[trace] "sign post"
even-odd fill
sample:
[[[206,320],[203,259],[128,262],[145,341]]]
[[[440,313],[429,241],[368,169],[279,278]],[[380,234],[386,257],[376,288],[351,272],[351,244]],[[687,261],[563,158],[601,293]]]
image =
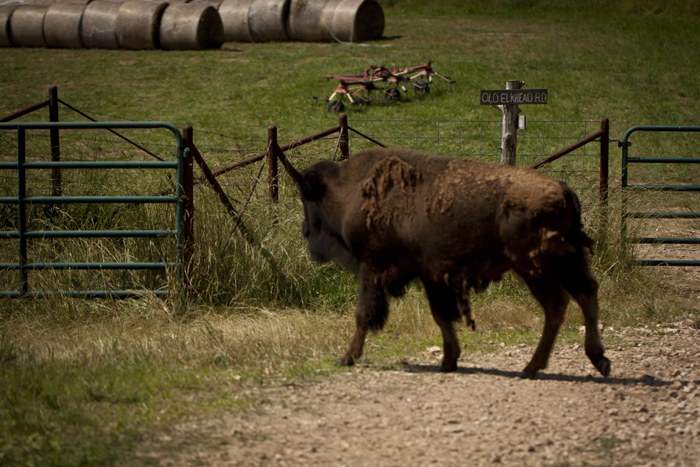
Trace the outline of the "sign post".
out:
[[[547,89],[520,89],[524,82],[517,80],[509,80],[506,84],[506,90],[481,90],[480,97],[480,105],[491,105],[501,111],[503,116],[502,127],[501,164],[516,165],[517,132],[518,124],[518,115],[520,111],[518,104],[547,104],[548,100],[548,93]]]

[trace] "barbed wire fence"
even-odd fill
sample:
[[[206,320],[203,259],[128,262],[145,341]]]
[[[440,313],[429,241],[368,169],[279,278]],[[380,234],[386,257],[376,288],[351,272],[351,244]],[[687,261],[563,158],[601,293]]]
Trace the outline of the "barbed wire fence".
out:
[[[430,153],[472,160],[496,163],[500,162],[501,120],[454,121],[436,120],[350,120],[349,126],[387,146],[406,147]],[[575,121],[529,121],[527,130],[519,130],[517,165],[527,167],[595,131],[600,122],[593,120]],[[553,177],[569,183],[578,193],[584,203],[595,202],[599,171],[599,147],[586,145],[570,154],[543,167],[542,171]],[[195,129],[197,147],[213,171],[252,155],[266,152],[267,139],[241,138],[222,131],[200,129]],[[69,160],[72,155],[86,157],[92,152],[107,157],[131,158],[144,157],[138,150],[110,135],[80,134],[73,132],[61,132],[62,160]],[[332,135],[291,151],[289,155],[301,168],[323,159],[333,159],[337,151],[337,136]],[[249,168],[242,168],[236,176],[227,174],[219,178],[222,186],[238,204],[248,198],[251,183],[259,177]],[[167,155],[171,145],[160,143],[147,131],[132,137],[135,142],[155,153]],[[45,158],[44,149],[48,147],[48,134],[38,132],[28,135],[38,141],[28,153],[28,160]],[[351,131],[349,135],[350,152],[355,153],[377,145]],[[1,137],[4,159],[13,157],[12,138]],[[115,121],[134,121],[125,117],[95,112],[87,112],[94,116]],[[7,172],[0,174],[0,186],[12,186],[13,175]],[[45,173],[37,172],[35,177],[46,177]],[[110,182],[105,179],[103,189],[107,189]],[[72,180],[66,179],[64,183],[70,184]]]
[[[426,152],[465,159],[496,163],[500,162],[501,121],[350,120],[347,126],[387,146],[409,147]],[[165,159],[171,158],[172,147],[158,130],[128,130],[127,138],[142,148],[135,147],[126,140],[105,132],[60,131],[61,161],[82,160],[149,160],[155,156]],[[161,174],[133,170],[98,174],[91,171],[66,171],[62,177],[64,193],[71,195],[132,196],[149,195],[174,189],[173,181]],[[594,121],[528,121],[528,129],[518,132],[518,166],[527,167],[595,131],[600,122]],[[217,179],[244,221],[259,229],[269,228],[263,206],[271,205],[264,178],[265,158],[257,162],[221,175]],[[268,142],[262,130],[259,138],[241,138],[227,131],[194,128],[194,139],[197,149],[213,172],[267,151]],[[581,148],[566,156],[543,167],[543,171],[553,177],[564,180],[576,189],[584,205],[597,204],[599,146]],[[122,218],[103,215],[114,208],[80,208],[71,206],[64,211],[78,229],[80,222],[95,222],[99,218],[110,218],[114,228],[127,228],[128,222],[138,222],[140,228],[157,229],[171,221],[173,213],[156,216],[146,208],[131,208],[131,214]],[[203,226],[222,225],[232,236],[235,230],[229,211],[218,199],[206,180],[198,176],[195,169],[195,219],[200,218]],[[286,152],[296,166],[303,168],[321,160],[338,159],[339,134],[332,134]],[[33,131],[27,133],[27,161],[43,161],[50,153],[49,132]],[[276,212],[293,210],[297,197],[295,187],[284,171],[280,173],[280,206]],[[31,171],[30,191],[33,196],[48,196],[51,191],[51,175],[49,170]],[[0,134],[0,159],[4,161],[16,160],[15,136]],[[16,196],[16,174],[11,171],[0,171],[0,196]],[[351,154],[377,145],[351,131],[348,135]],[[134,121],[125,117],[81,110],[96,119],[107,121]],[[11,209],[3,208],[1,230],[14,229]],[[115,256],[120,254],[115,245],[105,241],[105,246],[91,249],[98,255],[108,251]],[[201,246],[219,241],[203,232],[196,239]],[[162,245],[155,244],[149,256],[165,255]],[[280,145],[293,142],[279,140]],[[259,231],[259,236],[264,237],[266,232]]]

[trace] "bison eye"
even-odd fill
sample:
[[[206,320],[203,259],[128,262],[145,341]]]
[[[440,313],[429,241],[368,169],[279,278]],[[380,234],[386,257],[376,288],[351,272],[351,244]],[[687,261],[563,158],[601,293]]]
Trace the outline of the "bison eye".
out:
[[[310,234],[310,229],[309,229],[307,221],[305,220],[302,224],[302,234],[304,238],[308,238]]]

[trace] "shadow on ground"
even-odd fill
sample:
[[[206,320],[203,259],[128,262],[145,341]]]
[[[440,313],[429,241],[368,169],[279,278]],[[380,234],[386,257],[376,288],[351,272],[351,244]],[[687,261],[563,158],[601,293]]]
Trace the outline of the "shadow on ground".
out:
[[[629,386],[637,384],[647,386],[669,386],[677,382],[659,379],[647,374],[637,378],[612,378],[596,377],[591,375],[583,376],[570,375],[558,373],[553,373],[539,372],[537,376],[537,380],[585,383],[594,383],[610,385],[618,385]],[[493,368],[470,367],[466,368],[460,367],[454,373],[469,375],[478,374],[483,374],[515,379],[523,379],[522,373],[517,371],[506,371]],[[413,373],[421,373],[440,372],[440,366],[436,365],[425,365],[402,362],[402,366],[405,371]],[[680,381],[683,386],[687,386],[692,381]],[[695,384],[700,384],[700,381],[695,381]]]

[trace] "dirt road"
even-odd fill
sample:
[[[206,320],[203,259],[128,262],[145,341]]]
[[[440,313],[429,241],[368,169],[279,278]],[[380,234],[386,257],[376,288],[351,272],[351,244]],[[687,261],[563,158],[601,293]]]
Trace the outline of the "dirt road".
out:
[[[438,354],[427,351],[423,356],[388,369],[356,367],[313,385],[288,384],[264,390],[262,411],[214,420],[207,429],[220,443],[221,449],[189,453],[175,463],[179,465],[238,466],[483,466],[700,466],[700,333],[690,320],[672,325],[649,328],[607,329],[605,339],[613,366],[611,377],[604,379],[597,374],[579,346],[559,346],[548,367],[536,380],[522,380],[518,376],[534,350],[527,346],[503,347],[492,353],[472,353],[462,357],[458,372],[450,374],[437,373]],[[184,425],[179,427],[180,433],[202,428]]]

